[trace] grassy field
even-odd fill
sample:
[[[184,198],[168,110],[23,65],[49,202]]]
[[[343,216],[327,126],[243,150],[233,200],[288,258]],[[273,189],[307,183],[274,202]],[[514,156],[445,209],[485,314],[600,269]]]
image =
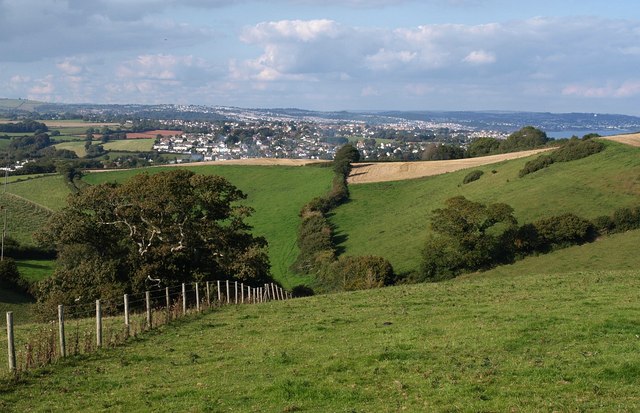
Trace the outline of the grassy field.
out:
[[[68,360],[27,377],[17,385],[5,384],[0,391],[0,408],[4,411],[27,412],[104,410],[109,411],[309,412],[492,411],[638,411],[640,407],[640,363],[637,356],[640,275],[637,270],[576,272],[559,275],[544,274],[486,275],[440,283],[406,286],[223,309],[150,333],[126,346]]]
[[[53,210],[58,210],[67,204],[67,198],[70,193],[70,191],[62,176],[58,175],[49,175],[38,178],[23,181],[11,183],[7,185],[7,192],[14,194],[31,201],[37,204]]]
[[[85,142],[83,141],[67,141],[54,145],[57,150],[60,150],[64,149],[69,150],[75,152],[78,157],[83,157],[86,155]]]
[[[118,151],[141,152],[151,152],[155,139],[130,139],[128,140],[116,140],[108,142],[105,144],[103,144],[104,149],[110,151]]]
[[[42,280],[50,276],[55,268],[55,261],[51,260],[22,260],[17,262],[17,266],[22,276],[30,282],[34,282]]]
[[[347,255],[380,255],[390,260],[397,272],[409,272],[418,269],[421,248],[428,230],[431,211],[444,206],[444,201],[452,196],[462,195],[474,201],[489,202],[505,202],[512,206],[520,223],[528,222],[545,216],[570,212],[589,218],[612,213],[617,207],[637,204],[640,193],[640,149],[614,143],[607,143],[607,149],[599,154],[577,161],[558,164],[518,179],[518,172],[528,159],[516,160],[474,168],[485,172],[478,181],[463,185],[462,181],[468,170],[414,180],[368,184],[350,185],[351,201],[336,209],[331,221],[336,225],[338,234],[344,239],[343,246]]]
[[[51,215],[52,212],[25,200],[13,196],[9,194],[0,194],[0,205],[7,210],[7,235],[21,243],[30,245],[34,244],[32,234],[44,225]],[[1,214],[0,219],[4,220],[4,214]]]
[[[225,177],[249,196],[245,202],[256,211],[249,221],[254,228],[254,234],[263,236],[269,241],[269,255],[272,266],[272,273],[285,287],[291,287],[306,280],[290,273],[288,267],[293,263],[298,252],[296,244],[297,228],[299,224],[298,212],[304,204],[314,197],[325,193],[330,187],[332,175],[331,168],[276,166],[272,167],[256,166],[241,166],[228,165],[224,166],[194,166],[188,168],[197,173],[208,174],[217,174]],[[90,184],[112,181],[123,181],[143,170],[93,173],[83,178]],[[149,168],[148,172],[155,173],[169,168]]]

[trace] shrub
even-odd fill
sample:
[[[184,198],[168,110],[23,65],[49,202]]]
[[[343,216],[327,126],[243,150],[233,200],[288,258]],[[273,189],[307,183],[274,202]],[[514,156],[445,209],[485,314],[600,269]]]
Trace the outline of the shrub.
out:
[[[542,219],[533,223],[538,234],[541,243],[545,248],[565,247],[570,245],[579,244],[593,240],[596,234],[594,225],[588,220],[570,213],[560,215]]]
[[[615,232],[615,225],[613,219],[609,216],[600,216],[594,219],[593,222],[594,227],[599,234],[607,234]]]
[[[626,208],[620,208],[615,211],[612,217],[612,221],[614,228],[614,232],[622,232],[634,229],[640,228],[640,207],[628,207]]]
[[[527,162],[526,162],[522,170],[519,171],[519,177],[522,177],[526,175],[537,171],[546,168],[554,162],[552,158],[548,155],[542,155],[532,160]]]
[[[312,288],[305,285],[297,285],[292,288],[291,292],[293,296],[294,297],[298,298],[299,297],[304,297],[313,296],[315,293],[313,289]]]
[[[29,283],[22,277],[14,260],[9,258],[5,258],[4,260],[0,261],[0,286],[4,288],[21,291],[22,292],[27,292],[29,288]]]
[[[392,267],[388,260],[377,256],[357,256],[353,257],[343,257],[332,263],[324,277],[331,278],[323,280],[339,290],[346,291],[377,288],[392,284],[395,280],[395,275]]]
[[[478,180],[484,173],[484,172],[480,170],[476,170],[469,173],[465,176],[463,180],[463,184],[467,184],[474,181]]]
[[[554,162],[566,162],[574,160],[581,159],[602,151],[605,147],[602,142],[588,139],[583,141],[576,139],[572,139],[556,150],[550,155]]]

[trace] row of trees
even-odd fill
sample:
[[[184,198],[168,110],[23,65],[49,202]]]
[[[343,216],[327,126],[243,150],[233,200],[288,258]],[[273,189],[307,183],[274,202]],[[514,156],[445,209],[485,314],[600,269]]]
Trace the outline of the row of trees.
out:
[[[302,208],[300,213],[301,223],[298,232],[297,244],[299,248],[299,254],[292,268],[295,272],[305,274],[314,274],[316,281],[315,288],[324,291],[342,291],[375,288],[391,284],[395,281],[395,275],[391,265],[385,258],[373,256],[337,257],[335,236],[333,228],[327,216],[329,211],[348,200],[349,196],[347,181],[351,168],[351,163],[356,162],[361,158],[357,149],[350,144],[345,144],[337,151],[332,166],[335,174],[331,190],[323,196],[314,198]]]

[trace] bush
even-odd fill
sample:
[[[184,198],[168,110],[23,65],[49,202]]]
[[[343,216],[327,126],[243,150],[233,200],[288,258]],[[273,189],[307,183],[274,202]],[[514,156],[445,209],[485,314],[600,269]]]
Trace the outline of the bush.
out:
[[[588,220],[569,213],[560,215],[542,219],[535,222],[533,224],[538,234],[540,245],[544,248],[551,248],[564,247],[576,244],[581,244],[593,240],[596,234],[594,225]]]
[[[609,216],[599,216],[593,220],[594,227],[599,234],[607,234],[615,232],[615,225],[613,219]]]
[[[9,258],[6,258],[0,262],[0,286],[7,289],[16,290],[22,292],[28,292],[30,286],[29,282],[22,277],[14,260]]]
[[[291,291],[292,294],[294,298],[303,297],[313,296],[315,293],[313,289],[312,288],[305,285],[298,285],[293,287]]]
[[[478,180],[484,173],[483,171],[479,170],[475,170],[466,175],[463,180],[463,184],[467,184],[474,181]]]
[[[602,151],[606,147],[602,142],[593,140],[584,140],[572,139],[556,150],[550,155],[554,162],[567,162],[584,158]]]
[[[395,280],[394,270],[389,261],[381,257],[375,256],[356,256],[354,257],[342,257],[330,265],[323,281],[333,286],[333,288],[343,291],[347,291],[377,288],[393,284]]]
[[[640,207],[628,207],[626,208],[620,208],[615,211],[612,217],[612,221],[614,228],[614,232],[622,232],[634,229],[640,228]]]
[[[519,177],[522,177],[526,175],[537,171],[546,168],[554,162],[552,158],[548,155],[541,155],[541,156],[525,163],[525,165],[522,170],[519,171]]]

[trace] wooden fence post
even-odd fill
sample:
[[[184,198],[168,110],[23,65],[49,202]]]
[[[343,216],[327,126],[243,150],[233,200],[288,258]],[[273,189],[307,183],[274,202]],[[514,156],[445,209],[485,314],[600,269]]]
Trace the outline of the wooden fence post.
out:
[[[166,306],[167,318],[167,322],[170,318],[171,312],[171,304],[169,287],[165,287],[165,296]]]
[[[127,334],[128,337],[130,330],[129,309],[129,298],[128,294],[124,294],[124,323],[126,328]]]
[[[13,372],[16,370],[16,360],[15,347],[14,334],[13,311],[6,312],[7,330],[8,356],[9,370]]]
[[[218,279],[217,284],[217,289],[218,301],[218,305],[220,305],[221,299],[221,283]]]
[[[230,302],[230,295],[229,280],[226,280],[226,301],[228,305]]]
[[[59,336],[60,356],[65,358],[67,354],[66,351],[66,343],[65,339],[64,320],[64,309],[63,305],[58,305],[58,322]]]
[[[182,283],[182,299],[183,315],[185,315],[187,310],[186,297],[186,287],[185,283]]]
[[[101,347],[102,345],[102,319],[101,304],[99,299],[97,300],[96,301],[96,341],[97,347]]]
[[[234,304],[238,304],[238,283],[236,280],[234,283],[234,287],[235,297]]]
[[[210,284],[208,280],[206,283],[206,297],[207,307],[209,307],[211,306],[210,297]]]
[[[195,287],[196,304],[196,308],[197,312],[200,312],[200,306],[199,289],[198,282],[196,282],[194,287]]]
[[[151,308],[150,291],[146,291],[145,294],[146,314],[146,320],[148,328],[152,328],[152,319]]]
[[[240,287],[241,293],[241,303],[244,304],[245,296],[244,284],[242,282]]]

